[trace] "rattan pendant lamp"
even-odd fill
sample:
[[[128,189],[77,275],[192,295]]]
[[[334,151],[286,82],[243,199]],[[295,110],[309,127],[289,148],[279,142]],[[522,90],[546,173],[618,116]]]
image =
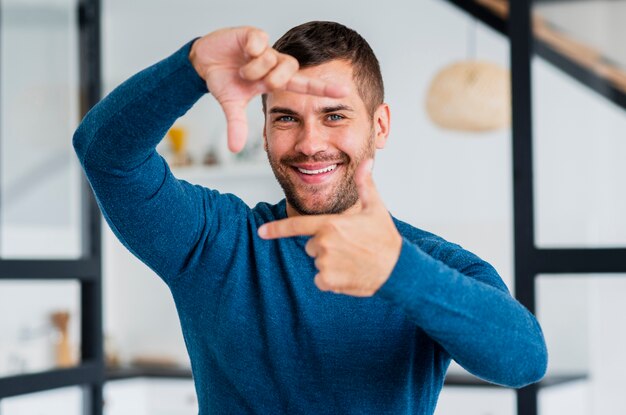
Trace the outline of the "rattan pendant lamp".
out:
[[[459,131],[480,132],[492,131],[507,128],[510,124],[511,115],[510,90],[510,78],[509,71],[496,63],[475,59],[476,29],[476,20],[473,21],[468,38],[468,55],[467,59],[450,64],[438,72],[432,80],[427,93],[425,104],[428,116],[436,125],[444,129]]]

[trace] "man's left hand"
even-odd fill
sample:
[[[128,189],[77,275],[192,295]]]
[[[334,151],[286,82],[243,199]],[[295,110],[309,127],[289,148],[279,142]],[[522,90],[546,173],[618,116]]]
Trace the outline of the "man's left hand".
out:
[[[268,223],[259,228],[259,236],[265,239],[272,239],[296,236],[312,236],[305,248],[307,254],[313,258],[318,272],[313,281],[320,290],[362,297],[372,296],[388,279],[400,255],[402,239],[380,197],[372,179],[371,172],[373,160],[362,161],[356,170],[355,179],[362,208],[356,213],[298,216]]]

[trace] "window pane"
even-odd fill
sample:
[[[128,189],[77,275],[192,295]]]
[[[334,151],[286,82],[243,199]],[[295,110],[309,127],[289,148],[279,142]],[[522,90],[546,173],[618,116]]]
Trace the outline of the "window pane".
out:
[[[81,387],[69,387],[10,398],[0,401],[0,413],[8,415],[83,415],[82,408],[83,396]]]
[[[572,1],[544,2],[534,3],[535,34],[540,50],[547,48],[556,56],[549,61],[539,56],[534,57],[532,69],[533,121],[536,197],[536,244],[545,247],[603,247],[626,246],[626,186],[626,164],[623,160],[626,155],[626,109],[616,104],[604,95],[617,96],[626,94],[626,56],[621,39],[626,1]],[[583,81],[574,78],[563,70],[569,66],[574,67]],[[589,74],[596,76],[592,81]]]
[[[78,362],[80,351],[80,287],[76,281],[0,281],[0,333],[0,376],[6,376],[27,373],[39,372],[61,366],[72,366]]]
[[[76,0],[34,1],[3,0],[0,25],[0,110],[0,256],[6,258],[77,258],[81,256],[80,207],[80,170],[71,145],[71,138],[79,117]]]
[[[592,415],[626,413],[626,397],[623,392],[623,386],[626,382],[626,359],[623,352],[626,348],[626,326],[623,322],[626,311],[626,274],[613,275],[544,275],[537,278],[537,316],[542,326],[548,347],[549,357],[548,379],[569,376],[572,380],[554,386],[542,388],[539,397],[540,415]]]

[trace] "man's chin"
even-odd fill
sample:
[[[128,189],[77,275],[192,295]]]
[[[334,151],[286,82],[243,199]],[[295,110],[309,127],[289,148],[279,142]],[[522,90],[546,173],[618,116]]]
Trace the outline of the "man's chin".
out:
[[[291,206],[298,214],[303,215],[317,215],[328,214],[333,213],[333,207],[326,204],[314,203],[309,203],[302,201],[297,200],[295,201],[290,201]]]
[[[287,199],[292,208],[298,213],[302,215],[340,214],[347,210],[356,203],[356,198],[354,201],[350,200],[338,200],[333,197],[320,198],[318,194],[317,197],[313,199],[296,198],[293,200],[289,198]]]
[[[350,186],[343,183],[330,182],[323,185],[312,186],[308,185],[304,185],[298,186],[287,180],[282,180],[277,176],[279,183],[282,187],[288,203],[295,212],[301,215],[310,215],[337,214],[342,213],[354,205],[358,200],[358,193],[355,186]]]

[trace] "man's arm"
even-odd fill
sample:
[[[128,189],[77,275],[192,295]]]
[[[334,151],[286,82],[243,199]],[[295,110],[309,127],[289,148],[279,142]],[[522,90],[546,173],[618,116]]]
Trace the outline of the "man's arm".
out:
[[[156,147],[176,119],[183,115],[207,90],[205,82],[197,75],[188,58],[191,42],[171,56],[131,77],[100,102],[86,115],[74,135],[73,144],[103,214],[114,233],[128,249],[165,279],[173,277],[184,267],[186,259],[200,232],[205,226],[204,197],[202,189],[177,180],[172,175],[165,161],[156,151]],[[207,195],[207,202],[216,197]]]
[[[277,89],[328,96],[343,96],[344,88],[301,76],[294,58],[278,53],[268,45],[268,36],[257,28],[243,27],[216,31],[189,43],[171,56],[137,74],[118,87],[88,113],[74,135],[74,146],[104,216],[116,235],[126,247],[165,279],[176,276],[192,263],[196,252],[214,239],[220,211],[241,217],[243,202],[176,179],[155,149],[173,123],[209,90],[221,105],[227,117],[230,149],[237,151],[243,147],[246,135],[245,107],[254,96]]]
[[[538,381],[544,376],[547,365],[547,351],[541,328],[533,315],[511,296],[495,269],[480,258],[456,245],[437,238],[425,241],[421,247],[404,239],[400,256],[389,278],[377,293],[403,309],[412,320],[434,340],[440,344],[459,364],[473,374],[491,382],[510,387],[521,387]]]
[[[415,324],[437,342],[461,365],[475,375],[492,382],[511,387],[520,387],[537,381],[544,375],[547,364],[547,351],[541,330],[534,316],[512,297],[494,268],[476,256],[455,245],[434,237],[418,246],[401,237],[379,195],[371,177],[371,161],[361,162],[355,175],[362,210],[353,214],[302,216],[285,219],[266,224],[259,228],[259,236],[268,239],[301,235],[312,235],[305,248],[308,255],[314,258],[318,273],[315,277],[315,284],[322,290],[357,296],[379,295],[401,308]]]

